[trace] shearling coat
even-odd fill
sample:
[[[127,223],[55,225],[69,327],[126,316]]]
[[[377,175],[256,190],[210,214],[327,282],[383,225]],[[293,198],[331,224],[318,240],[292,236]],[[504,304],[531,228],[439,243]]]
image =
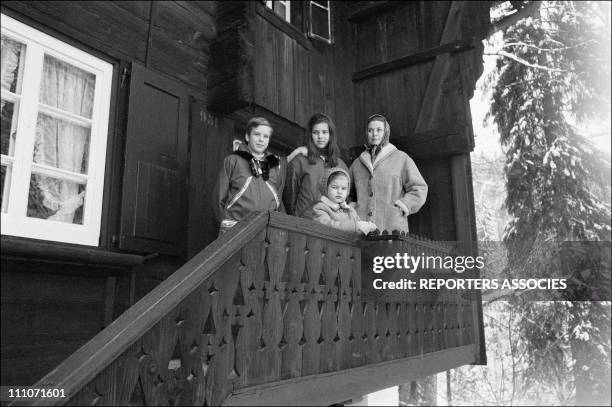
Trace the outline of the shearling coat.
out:
[[[374,222],[380,231],[386,230],[390,233],[394,230],[408,232],[408,223],[407,216],[417,212],[425,202],[428,188],[415,163],[406,153],[397,149],[394,145],[388,143],[378,152],[373,163],[369,150],[364,152],[351,164],[350,173],[355,196],[357,201],[356,206],[357,214],[361,219]]]

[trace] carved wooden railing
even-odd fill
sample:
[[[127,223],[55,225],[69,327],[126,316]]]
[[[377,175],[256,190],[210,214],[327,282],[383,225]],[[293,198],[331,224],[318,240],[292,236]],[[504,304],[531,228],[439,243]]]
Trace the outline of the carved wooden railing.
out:
[[[443,360],[453,359],[452,367],[475,361],[473,304],[462,296],[446,293],[433,296],[424,293],[382,300],[362,298],[362,243],[356,235],[342,232],[302,219],[276,213],[262,213],[251,217],[235,227],[196,256],[33,387],[65,389],[66,399],[39,399],[40,404],[96,405],[192,405],[253,404],[273,400],[292,400],[298,404],[333,399],[333,393],[321,399],[314,397],[340,378],[345,371],[361,376],[363,380],[375,380],[369,366],[383,366],[385,361],[408,360],[428,364],[428,354]],[[443,247],[408,237],[403,237],[390,245],[420,253],[424,250],[445,252]],[[258,398],[271,383],[288,384],[282,389]],[[404,372],[396,381],[408,380],[405,366],[393,365],[384,368]],[[449,353],[439,353],[444,350],[460,350],[467,355],[458,358]],[[306,379],[317,384],[306,392]],[[343,397],[351,392],[346,390],[335,397]],[[348,378],[345,387],[350,387],[353,379]]]

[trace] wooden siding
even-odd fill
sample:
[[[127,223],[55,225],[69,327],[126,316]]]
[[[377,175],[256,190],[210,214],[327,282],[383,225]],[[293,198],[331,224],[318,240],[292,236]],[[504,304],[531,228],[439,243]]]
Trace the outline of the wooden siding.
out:
[[[209,109],[225,114],[245,108],[250,112],[256,111],[253,105],[278,118],[293,123],[294,129],[283,142],[290,148],[303,144],[303,131],[310,116],[316,112],[326,113],[335,121],[339,145],[345,148],[353,144],[354,135],[353,85],[351,81],[353,66],[352,28],[346,17],[350,6],[343,2],[332,2],[334,45],[310,39],[257,3],[228,2],[219,5],[218,29],[220,34],[213,44],[211,72]]]
[[[109,127],[107,160],[100,248],[114,251],[119,240],[119,230],[122,199],[121,188],[123,180],[128,108],[130,102],[128,67],[134,62],[144,65],[146,69],[165,76],[183,86],[188,93],[205,102],[207,95],[207,75],[210,58],[210,41],[216,34],[215,18],[217,1],[164,2],[137,1],[2,1],[2,12],[61,40],[114,64],[114,71],[112,114],[116,119]],[[108,319],[108,297],[104,297],[106,288],[113,288],[107,279],[109,271],[101,268],[70,265],[70,259],[40,265],[32,261],[23,261],[9,269],[4,267],[6,253],[3,246],[2,305],[3,339],[2,384],[30,384],[57,364],[100,330]],[[146,264],[136,270],[136,288],[120,277],[114,282],[117,301],[128,296],[139,299],[184,263],[184,258],[152,255]],[[50,339],[46,347],[40,340],[35,347],[25,336],[6,337],[5,333],[17,328],[19,310],[37,309],[36,318],[51,321],[63,320],[68,327],[83,324],[78,336],[72,331],[61,332],[62,326],[58,324],[53,334],[41,325],[31,325],[27,335],[37,338],[47,335]],[[23,284],[23,290],[27,289],[27,281],[39,282],[40,287],[56,287],[65,294],[56,296],[57,307],[38,307],[36,300],[26,296],[20,297],[18,301],[10,298],[22,291],[5,292],[4,287]],[[203,202],[197,194],[191,194],[190,213],[182,215],[198,222],[206,218],[207,200]],[[205,162],[208,145],[196,144],[188,160],[198,163]],[[210,173],[196,171],[188,178],[192,189],[201,189]],[[77,289],[90,298],[84,303],[68,301]],[[71,286],[63,275],[69,270],[82,270],[84,276],[73,277]],[[187,236],[197,236],[195,232],[203,227],[202,223],[191,223],[188,231],[180,231]],[[130,304],[122,299],[123,309],[116,308],[110,319],[114,318]],[[197,133],[198,141],[210,141],[209,134]],[[200,243],[189,241],[188,247],[203,247]],[[192,133],[186,137],[196,138]]]
[[[398,61],[394,68],[368,77],[355,78],[355,114],[357,118],[366,117],[377,112],[385,114],[391,125],[393,137],[405,138],[408,145],[419,138],[419,134],[425,131],[433,131],[438,133],[453,132],[459,138],[472,139],[469,103],[476,80],[482,71],[479,51],[471,48],[477,47],[481,38],[476,31],[488,17],[487,9],[455,1],[457,10],[463,13],[458,16],[450,13],[451,2],[408,2],[399,6],[373,14],[356,22],[356,49],[371,50],[356,61],[357,72]],[[444,72],[434,69],[441,63],[436,60],[436,52],[444,55],[455,51],[448,58]],[[438,49],[430,54],[422,54],[428,50],[434,50],[454,40],[456,47],[449,50]],[[428,92],[438,92],[439,104],[433,105]],[[463,152],[471,150],[473,144],[466,142],[462,145]],[[410,61],[410,55],[422,55],[420,60]],[[442,148],[442,155],[445,146],[452,143],[444,142],[438,149]],[[474,29],[465,20],[469,19],[474,21]]]
[[[121,211],[120,188],[123,174],[119,169],[123,167],[126,119],[129,97],[122,74],[123,68],[134,62],[140,63],[150,70],[161,73],[183,84],[189,93],[205,101],[206,97],[208,65],[210,61],[210,42],[216,35],[216,1],[172,2],[128,1],[13,1],[2,3],[2,11],[40,30],[115,64],[118,81],[115,85],[117,126],[109,131],[109,146],[116,145],[116,151],[109,151],[106,182],[104,210],[106,217],[102,223],[104,240],[100,245],[113,250],[113,236],[118,236],[118,217]],[[196,172],[190,175],[190,188],[196,188],[204,183],[204,177],[211,174]],[[204,161],[206,152],[202,149],[194,149],[189,160]],[[190,208],[201,212],[192,215],[200,219],[204,209],[199,202],[190,202]]]
[[[94,248],[70,247],[54,243],[43,243],[32,240],[2,236],[1,309],[2,335],[1,361],[2,365],[1,385],[27,385],[32,384],[111,322],[134,302],[133,282],[130,267],[143,261],[139,256],[111,254]]]
[[[208,43],[216,34],[214,19],[214,2],[90,1],[13,1],[3,4],[3,9],[11,10],[72,40],[99,54],[105,54],[113,58],[139,62],[150,68],[167,74],[186,83],[198,92],[205,92],[205,82],[208,59]]]
[[[334,45],[301,37],[280,28],[285,23],[273,15],[266,19],[252,7],[261,6],[253,2],[45,1],[2,2],[2,11],[56,37],[116,64],[117,123],[108,135],[116,148],[109,152],[105,193],[104,248],[114,250],[112,237],[118,234],[126,123],[129,95],[121,86],[123,69],[134,61],[181,83],[193,97],[190,116],[189,201],[188,257],[193,256],[217,236],[217,226],[211,215],[209,194],[224,156],[229,153],[232,137],[240,138],[247,118],[255,114],[270,117],[276,130],[272,145],[276,151],[287,151],[302,143],[301,135],[310,114],[319,111],[329,114],[336,122],[339,145],[344,149],[364,143],[364,119],[375,111],[385,114],[391,122],[392,136],[402,138],[406,151],[414,157],[430,187],[428,200],[419,213],[410,217],[411,231],[434,239],[449,240],[462,239],[474,225],[470,174],[463,178],[461,189],[452,183],[464,166],[451,165],[450,154],[466,154],[471,148],[471,128],[469,102],[475,81],[482,71],[478,49],[449,55],[450,65],[440,81],[430,80],[436,59],[432,48],[439,47],[451,2],[386,2],[391,5],[369,11],[356,19],[350,18],[354,3],[332,2]],[[137,270],[136,300],[143,296],[182,264],[184,259],[166,256],[151,259]],[[482,25],[483,10],[470,11],[470,7],[480,7],[482,2],[465,5],[474,18],[460,27],[462,35],[456,38],[471,47]],[[29,375],[38,361],[62,358],[71,351],[65,347],[62,356],[53,345],[37,347],[19,374]],[[426,125],[417,130],[429,82],[444,92],[439,107],[428,113]],[[372,67],[378,67],[417,53],[421,61],[356,80],[356,74]],[[103,320],[108,301],[100,299],[108,281],[96,275],[98,284],[92,293],[98,313],[88,321]],[[10,285],[29,277],[33,279],[32,265],[19,269],[23,276],[3,274]],[[55,273],[66,269],[64,264],[47,265],[49,271]],[[207,107],[226,113],[233,112],[227,116],[211,115]],[[116,290],[126,292],[124,281],[117,280]],[[76,344],[68,334],[63,343],[70,347]],[[456,217],[461,214],[470,218],[460,224]],[[65,317],[81,318],[80,314],[64,312]],[[92,274],[104,272],[91,268]],[[457,208],[458,196],[463,200]]]
[[[416,215],[409,217],[409,226],[411,233],[422,236],[426,236],[434,240],[447,241],[452,241],[456,239],[456,229],[454,219],[453,193],[451,179],[450,164],[447,158],[436,158],[429,160],[416,160],[417,165],[424,178],[428,183],[428,196],[426,202]]]
[[[482,68],[480,41],[483,37],[488,21],[488,7],[483,2],[442,1],[438,2],[408,2],[382,6],[371,5],[368,13],[359,13],[354,18],[356,50],[370,50],[357,59],[353,76],[355,90],[355,111],[357,134],[364,125],[359,119],[380,112],[388,118],[391,128],[391,142],[414,158],[429,186],[428,198],[423,208],[409,219],[411,231],[420,235],[443,240],[462,240],[473,238],[465,225],[475,223],[468,209],[468,197],[467,183],[471,183],[471,178],[459,188],[454,185],[457,174],[452,175],[451,156],[467,154],[473,149],[473,135],[469,102]],[[457,218],[460,211],[468,216],[463,221]],[[356,147],[364,141],[356,139]]]

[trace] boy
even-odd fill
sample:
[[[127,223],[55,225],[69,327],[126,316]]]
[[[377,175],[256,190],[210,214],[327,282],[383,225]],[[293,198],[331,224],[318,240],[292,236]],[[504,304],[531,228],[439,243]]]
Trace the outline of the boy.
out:
[[[333,167],[327,171],[321,183],[321,190],[322,194],[319,202],[312,207],[312,218],[318,222],[341,230],[367,234],[376,229],[376,225],[371,222],[361,221],[353,208],[346,204],[346,199],[348,195],[350,186],[350,178],[348,172],[338,167]]]
[[[213,194],[213,209],[220,224],[220,234],[224,233],[249,214],[253,212],[272,210],[284,211],[280,198],[283,192],[286,164],[278,156],[266,153],[273,130],[271,124],[264,118],[256,117],[250,119],[246,126],[245,138],[246,144],[240,143],[236,151],[226,157],[221,168]]]

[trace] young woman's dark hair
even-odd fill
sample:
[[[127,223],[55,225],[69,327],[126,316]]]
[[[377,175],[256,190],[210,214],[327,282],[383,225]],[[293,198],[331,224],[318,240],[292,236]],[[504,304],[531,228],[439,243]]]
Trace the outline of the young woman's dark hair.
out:
[[[330,167],[334,167],[338,165],[338,160],[340,157],[340,150],[337,144],[335,134],[335,126],[331,118],[324,114],[320,113],[316,113],[309,119],[305,143],[308,150],[308,160],[309,164],[314,165],[320,155],[325,156],[326,160],[325,166]],[[327,146],[324,150],[319,149],[314,143],[312,139],[312,132],[315,125],[320,123],[327,123],[329,130],[329,140]]]

